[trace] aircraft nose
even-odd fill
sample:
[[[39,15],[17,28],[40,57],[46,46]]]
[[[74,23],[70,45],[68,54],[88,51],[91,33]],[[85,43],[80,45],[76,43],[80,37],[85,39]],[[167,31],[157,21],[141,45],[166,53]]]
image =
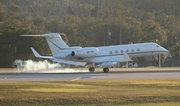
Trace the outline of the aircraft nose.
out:
[[[170,50],[164,49],[166,48],[161,47],[162,50],[164,55],[164,58],[171,57],[171,55],[169,51]]]
[[[164,58],[171,57],[172,57],[169,51],[167,49],[167,51],[162,54],[164,54]]]
[[[168,52],[169,52],[167,49],[163,48],[163,51]]]
[[[161,46],[160,45],[161,50],[165,52],[169,51],[168,50]]]

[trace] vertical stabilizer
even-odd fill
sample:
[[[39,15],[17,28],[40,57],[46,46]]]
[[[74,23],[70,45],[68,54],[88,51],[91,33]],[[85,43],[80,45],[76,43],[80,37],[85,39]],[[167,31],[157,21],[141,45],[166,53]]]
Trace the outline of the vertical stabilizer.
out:
[[[48,44],[53,56],[58,56],[56,55],[60,54],[61,51],[65,48],[69,48],[69,46],[64,42],[59,33],[47,33],[49,34],[45,34],[39,35],[46,38]]]

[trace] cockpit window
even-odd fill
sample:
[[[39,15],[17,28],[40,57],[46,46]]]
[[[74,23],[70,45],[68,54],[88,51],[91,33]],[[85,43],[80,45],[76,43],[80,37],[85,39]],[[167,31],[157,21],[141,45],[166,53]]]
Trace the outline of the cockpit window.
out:
[[[156,45],[156,47],[159,47],[159,45]]]

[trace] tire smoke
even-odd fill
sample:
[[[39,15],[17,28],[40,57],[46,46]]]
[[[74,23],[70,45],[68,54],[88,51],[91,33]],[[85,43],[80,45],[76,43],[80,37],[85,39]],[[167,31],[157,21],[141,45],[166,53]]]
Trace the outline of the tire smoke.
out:
[[[57,63],[53,63],[53,64],[48,62],[47,60],[41,61],[39,61],[35,62],[37,61],[28,60],[24,61],[20,60],[15,60],[14,65],[15,63],[15,67],[16,65],[18,69],[29,70],[38,70],[45,69],[60,68],[61,66],[61,65]]]
[[[20,60],[15,60],[13,65],[18,69],[18,72],[36,73],[66,73],[81,72],[88,72],[87,70],[73,69],[68,68],[67,69],[67,65],[63,65],[58,63],[51,63],[46,60],[42,61],[24,60],[26,61]],[[66,68],[64,68],[65,66]]]

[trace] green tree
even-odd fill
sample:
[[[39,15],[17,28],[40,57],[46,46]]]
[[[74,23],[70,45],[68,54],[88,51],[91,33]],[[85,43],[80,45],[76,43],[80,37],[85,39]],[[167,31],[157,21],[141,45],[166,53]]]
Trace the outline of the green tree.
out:
[[[78,41],[80,38],[78,31],[80,27],[80,25],[82,22],[80,18],[80,17],[72,15],[65,15],[63,19],[64,20],[60,20],[60,32],[61,32],[66,34],[69,40],[70,44],[70,45],[77,46],[79,43],[79,41]]]
[[[0,67],[10,67],[15,59],[27,59],[32,57],[32,54],[30,50],[30,47],[35,44],[37,45],[41,43],[42,40],[40,40],[37,38],[20,37],[19,35],[25,34],[40,33],[37,28],[32,25],[32,20],[25,16],[25,15],[17,13],[15,13],[5,14],[6,18],[1,19],[0,28],[0,37],[1,41],[0,43],[1,47],[0,48],[2,52],[1,53],[1,60],[2,64],[0,64]],[[42,46],[39,46],[39,48],[42,48]],[[34,43],[37,42],[38,42],[38,44]]]
[[[161,28],[159,24],[156,23],[152,20],[147,20],[142,26],[143,31],[142,40],[143,41],[149,42],[150,41],[154,41],[152,42],[158,41],[159,44],[162,44],[166,42],[167,40],[166,32]]]

